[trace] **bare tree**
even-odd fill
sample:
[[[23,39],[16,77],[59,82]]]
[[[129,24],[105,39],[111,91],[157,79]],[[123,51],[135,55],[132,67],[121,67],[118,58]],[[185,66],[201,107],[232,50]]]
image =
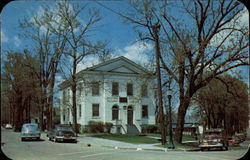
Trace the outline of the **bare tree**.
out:
[[[224,0],[218,1],[214,1],[210,0],[206,1],[195,0],[193,1],[180,1],[176,3],[171,1],[142,1],[144,2],[134,1],[131,2],[132,10],[124,14],[112,10],[134,25],[139,37],[143,40],[148,40],[155,41],[153,31],[153,26],[158,23],[161,27],[161,31],[159,36],[161,52],[160,57],[161,66],[170,77],[178,84],[179,96],[179,102],[176,132],[175,133],[175,140],[181,144],[185,116],[192,97],[199,89],[207,85],[213,79],[237,67],[242,66],[249,65],[248,60],[249,57],[247,48],[249,45],[248,36],[249,32],[246,26],[240,24],[240,17],[245,7],[237,1],[232,0],[228,1]],[[183,13],[183,17],[176,17],[170,11],[171,8]],[[203,74],[208,70],[210,74]],[[183,20],[189,18],[188,22]]]
[[[93,8],[88,9],[86,5],[83,6],[73,5],[66,1],[58,3],[59,10],[58,11],[58,16],[64,25],[63,27],[69,32],[65,33],[60,33],[55,30],[53,30],[57,35],[63,36],[66,40],[66,45],[67,49],[65,50],[64,55],[67,60],[64,67],[67,67],[69,72],[67,79],[72,92],[72,111],[74,127],[75,131],[77,131],[77,99],[76,94],[78,77],[76,76],[78,65],[85,57],[89,55],[98,53],[99,50],[105,47],[106,43],[100,41],[95,43],[88,40],[89,33],[96,27],[97,22],[101,20],[98,10]],[[80,20],[79,15],[84,9],[86,15],[84,21],[84,23]]]

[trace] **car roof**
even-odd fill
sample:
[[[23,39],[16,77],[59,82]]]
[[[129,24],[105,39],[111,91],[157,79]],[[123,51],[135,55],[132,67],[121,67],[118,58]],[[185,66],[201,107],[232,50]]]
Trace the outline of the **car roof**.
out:
[[[207,132],[221,132],[225,129],[218,128],[214,128],[216,129],[211,129],[204,131]]]
[[[24,123],[23,126],[33,125],[37,125],[38,127],[38,124],[36,123]]]

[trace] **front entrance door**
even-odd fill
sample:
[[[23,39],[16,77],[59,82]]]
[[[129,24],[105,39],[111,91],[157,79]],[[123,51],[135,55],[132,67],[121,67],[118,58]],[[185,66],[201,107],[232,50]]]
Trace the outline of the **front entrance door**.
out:
[[[128,106],[127,113],[127,119],[128,125],[133,125],[133,108],[130,106]]]

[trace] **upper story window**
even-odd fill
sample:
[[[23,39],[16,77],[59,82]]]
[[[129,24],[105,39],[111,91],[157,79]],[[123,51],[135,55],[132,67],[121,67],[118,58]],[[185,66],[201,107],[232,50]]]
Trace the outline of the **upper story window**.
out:
[[[148,106],[146,105],[142,105],[142,118],[148,118]]]
[[[94,96],[99,95],[99,82],[92,82],[91,86],[92,84],[92,95]]]
[[[127,86],[127,94],[128,96],[132,96],[133,94],[133,84],[132,83],[128,83]]]
[[[63,93],[62,102],[64,106],[66,103],[66,92],[67,91],[63,90]]]
[[[145,84],[144,83],[141,87],[141,96],[144,97],[148,96],[148,94],[147,85]]]
[[[78,92],[78,95],[81,96],[82,95],[83,85],[82,83],[79,83],[77,88]]]
[[[119,83],[117,82],[113,82],[112,85],[112,95],[114,96],[115,95],[119,95]]]
[[[92,116],[95,117],[99,117],[99,104],[92,104]]]

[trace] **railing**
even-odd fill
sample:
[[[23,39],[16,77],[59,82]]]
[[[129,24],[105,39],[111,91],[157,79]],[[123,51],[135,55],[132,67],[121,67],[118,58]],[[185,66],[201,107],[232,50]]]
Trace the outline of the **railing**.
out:
[[[119,125],[121,125],[122,130],[123,130],[122,134],[126,134],[127,132],[127,128],[125,124],[120,120],[117,120],[116,123],[117,127]]]
[[[142,130],[141,125],[141,120],[136,120],[134,124],[136,126],[140,133],[141,133]]]

